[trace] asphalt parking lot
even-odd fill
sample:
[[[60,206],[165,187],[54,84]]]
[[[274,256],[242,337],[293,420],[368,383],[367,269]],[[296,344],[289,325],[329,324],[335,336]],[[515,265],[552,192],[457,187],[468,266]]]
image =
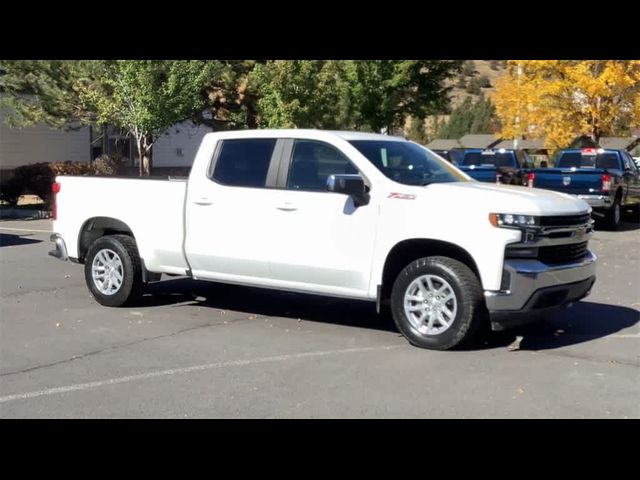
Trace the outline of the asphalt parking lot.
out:
[[[472,349],[444,352],[425,351],[411,346],[399,335],[388,315],[377,316],[373,304],[175,279],[153,285],[142,306],[116,310],[97,305],[85,286],[82,267],[48,257],[50,221],[0,221],[0,418],[102,418],[119,417],[186,418],[208,417],[264,418],[640,418],[640,225],[628,223],[618,232],[597,231],[590,247],[599,255],[598,280],[589,298],[551,317],[549,322],[491,336]],[[523,336],[518,351],[507,348],[518,336]]]

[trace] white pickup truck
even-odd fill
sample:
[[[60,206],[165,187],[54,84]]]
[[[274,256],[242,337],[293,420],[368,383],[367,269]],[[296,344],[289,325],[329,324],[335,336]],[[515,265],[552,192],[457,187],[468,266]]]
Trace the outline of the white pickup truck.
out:
[[[592,230],[589,206],[583,201],[565,194],[523,187],[478,183],[427,148],[401,138],[358,132],[339,132],[295,129],[222,132],[205,135],[197,153],[188,180],[58,177],[54,185],[54,256],[83,264],[88,288],[100,304],[110,306],[133,305],[143,292],[145,283],[160,280],[160,274],[184,275],[195,279],[373,301],[389,305],[398,328],[412,344],[425,348],[449,349],[472,337],[481,322],[490,320],[494,331],[521,322],[532,315],[520,315],[568,305],[586,296],[594,284],[596,256],[587,249]]]

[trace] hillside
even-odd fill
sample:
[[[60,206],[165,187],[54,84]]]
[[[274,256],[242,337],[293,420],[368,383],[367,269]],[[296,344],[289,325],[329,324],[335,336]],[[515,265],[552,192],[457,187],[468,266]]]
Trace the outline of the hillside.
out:
[[[465,97],[470,96],[475,100],[481,91],[486,96],[491,97],[495,91],[495,81],[505,73],[504,60],[467,60],[463,70],[453,82],[454,87],[451,94],[451,107],[454,108],[459,105],[463,101]],[[469,90],[473,90],[472,84],[477,83],[481,84],[484,79],[489,82],[484,84],[490,86],[482,86],[471,94]]]

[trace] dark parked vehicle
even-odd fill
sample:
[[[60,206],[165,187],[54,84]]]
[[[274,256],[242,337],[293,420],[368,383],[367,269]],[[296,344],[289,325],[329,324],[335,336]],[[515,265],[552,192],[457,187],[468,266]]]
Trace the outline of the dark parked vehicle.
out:
[[[458,164],[461,160],[464,153],[462,150],[443,150],[437,149],[439,150],[431,150],[435,153],[444,158],[451,163]]]
[[[633,209],[636,220],[640,212],[640,171],[627,150],[592,148],[582,149],[568,149],[560,152],[555,168],[537,169],[530,173],[529,186],[557,191],[574,195],[586,201],[593,209],[594,216],[604,221],[611,228],[618,228],[622,209]]]
[[[474,179],[485,182],[500,183],[519,185],[527,185],[528,179],[528,170],[533,168],[533,163],[529,156],[522,150],[504,149],[466,149],[463,154],[462,159],[458,162],[457,166]]]

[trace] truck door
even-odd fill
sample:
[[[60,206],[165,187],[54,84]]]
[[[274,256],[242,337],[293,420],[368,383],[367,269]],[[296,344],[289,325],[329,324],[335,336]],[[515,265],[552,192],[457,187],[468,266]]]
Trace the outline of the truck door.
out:
[[[346,195],[327,191],[327,177],[332,174],[359,174],[358,168],[338,149],[328,143],[312,140],[296,139],[283,149],[283,161],[280,168],[279,183],[280,189],[278,202],[273,208],[273,228],[282,233],[270,257],[273,278],[290,283],[291,288],[349,296],[362,297],[367,295],[377,226],[378,206],[373,195],[369,204],[356,207],[352,198]]]
[[[185,249],[194,277],[244,282],[269,276],[269,257],[273,227],[270,223],[271,206],[274,202],[275,172],[272,167],[277,167],[276,159],[279,155],[278,141],[274,138],[222,139],[217,145],[206,175],[192,176],[188,191],[186,209],[186,232]]]

